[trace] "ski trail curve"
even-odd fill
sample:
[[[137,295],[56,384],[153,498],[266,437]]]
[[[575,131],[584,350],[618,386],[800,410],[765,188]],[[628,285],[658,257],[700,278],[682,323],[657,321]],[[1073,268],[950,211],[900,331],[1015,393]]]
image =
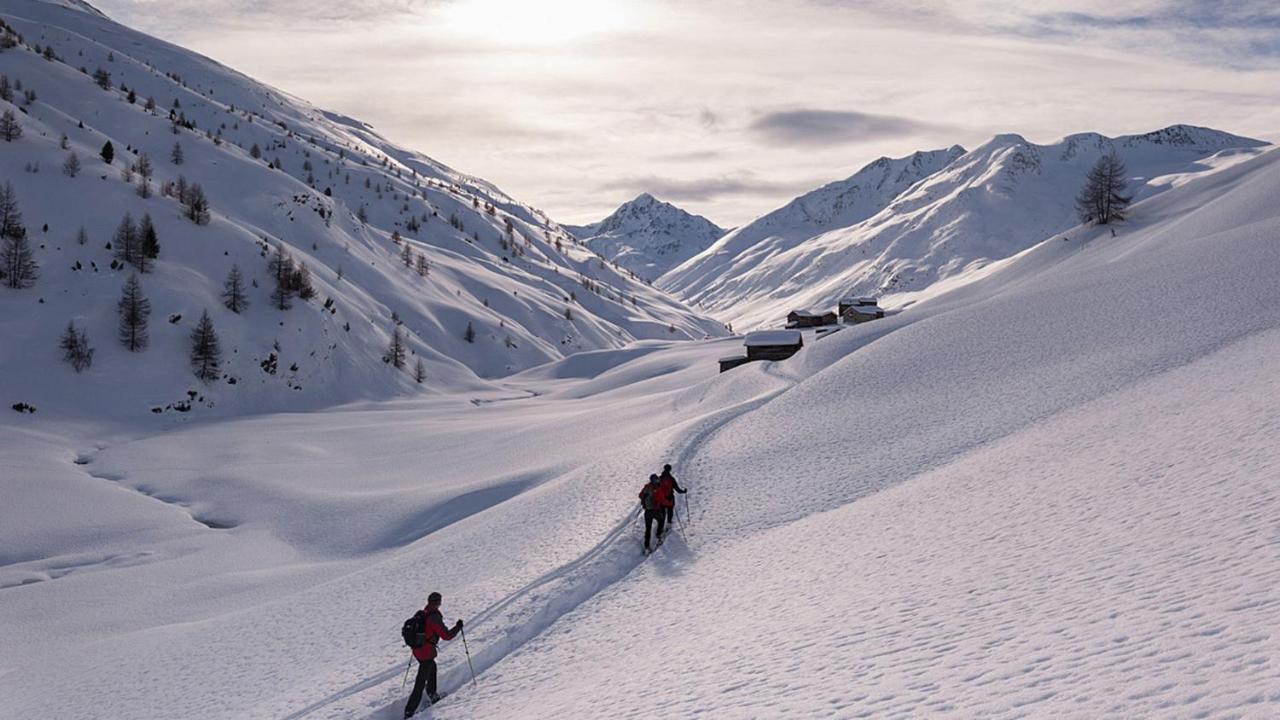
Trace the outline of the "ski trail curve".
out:
[[[498,622],[500,628],[490,635],[496,638],[483,644],[471,643],[471,656],[477,676],[543,633],[558,620],[626,576],[643,562],[630,542],[623,542],[637,518],[637,512],[627,512],[600,541],[578,557],[543,574],[495,602],[474,616],[467,627],[471,629]],[[672,449],[671,455],[679,464],[725,425],[763,405],[794,384],[789,382],[752,398],[688,421],[692,426]],[[395,664],[363,680],[348,686],[286,716],[281,720],[300,720],[336,703],[400,677],[405,673],[405,664],[398,660]],[[470,672],[463,662],[440,671],[439,686],[443,692],[454,692],[470,681]],[[367,718],[379,718],[394,710],[399,713],[399,697],[370,714]],[[538,589],[556,584],[555,592],[538,593]]]

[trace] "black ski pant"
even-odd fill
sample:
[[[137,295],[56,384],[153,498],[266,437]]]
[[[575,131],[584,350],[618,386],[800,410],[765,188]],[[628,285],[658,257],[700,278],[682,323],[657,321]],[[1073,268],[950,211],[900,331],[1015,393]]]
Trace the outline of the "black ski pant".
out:
[[[657,522],[657,534],[660,539],[663,536],[665,527],[665,511],[662,507],[651,510],[645,510],[644,516],[645,522],[645,548],[649,548],[652,526],[655,521]]]
[[[672,525],[673,519],[673,514],[675,510],[675,503],[674,498],[672,505],[665,508],[665,521],[668,526]]]
[[[421,701],[425,684],[425,689],[429,698],[437,696],[437,665],[434,659],[419,661],[419,666],[412,692],[405,707],[405,718],[409,717],[415,713]]]

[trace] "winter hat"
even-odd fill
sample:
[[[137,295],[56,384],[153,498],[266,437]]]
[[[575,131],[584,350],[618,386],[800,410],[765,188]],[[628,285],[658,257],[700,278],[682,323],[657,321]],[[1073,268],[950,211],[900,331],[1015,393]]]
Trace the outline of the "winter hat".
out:
[[[440,593],[436,592],[431,592],[428,597],[428,604],[439,605],[442,601],[442,597]]]
[[[649,482],[654,483],[658,482],[659,481],[659,477],[655,474],[651,474],[649,477]]]

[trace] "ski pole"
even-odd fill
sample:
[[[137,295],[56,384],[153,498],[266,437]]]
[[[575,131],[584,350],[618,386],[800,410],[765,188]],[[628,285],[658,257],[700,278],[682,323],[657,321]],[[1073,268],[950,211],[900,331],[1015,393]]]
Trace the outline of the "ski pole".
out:
[[[465,634],[465,628],[459,630],[463,641],[468,663],[473,680],[473,687],[477,686],[474,668],[467,644]]]
[[[407,676],[412,665],[413,659],[412,654],[407,665],[404,680],[402,680],[402,690],[403,690],[407,681]]]

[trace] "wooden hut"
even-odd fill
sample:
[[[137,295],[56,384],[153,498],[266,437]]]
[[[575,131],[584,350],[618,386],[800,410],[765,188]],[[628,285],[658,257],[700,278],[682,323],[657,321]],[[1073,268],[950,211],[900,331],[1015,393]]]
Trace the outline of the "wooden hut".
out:
[[[796,310],[788,314],[786,328],[797,328],[818,327],[837,324],[838,320],[836,313],[830,311]]]
[[[797,330],[766,330],[749,333],[744,341],[747,351],[747,357],[748,361],[765,360],[784,360],[792,356],[802,348],[803,344],[801,333]]]
[[[871,320],[883,318],[885,315],[884,311],[876,305],[850,305],[843,310],[841,314],[842,319],[847,323],[856,324],[866,322]]]
[[[747,363],[751,361],[747,356],[731,356],[729,357],[721,358],[719,361],[719,367],[721,373]]]
[[[851,307],[874,306],[878,306],[878,298],[870,296],[852,296],[843,298],[838,301],[838,315],[844,317],[847,309]]]

